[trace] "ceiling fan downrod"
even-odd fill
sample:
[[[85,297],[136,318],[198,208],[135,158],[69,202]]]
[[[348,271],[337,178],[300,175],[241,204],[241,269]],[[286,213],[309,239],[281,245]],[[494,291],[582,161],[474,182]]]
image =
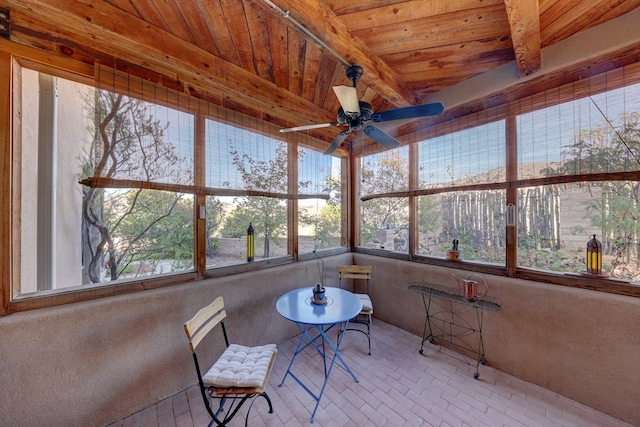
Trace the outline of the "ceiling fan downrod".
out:
[[[346,75],[348,79],[352,81],[353,85],[353,87],[356,87],[356,84],[360,79],[363,74],[363,68],[360,66],[353,64],[346,69]]]

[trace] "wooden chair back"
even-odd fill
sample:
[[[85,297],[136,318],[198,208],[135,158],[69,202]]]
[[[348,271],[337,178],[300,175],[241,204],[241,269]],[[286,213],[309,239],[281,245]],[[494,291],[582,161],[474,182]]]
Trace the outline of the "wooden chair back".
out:
[[[340,280],[340,287],[342,287],[342,279],[366,280],[366,294],[369,295],[369,280],[371,279],[372,269],[372,265],[338,265],[337,267],[339,282]]]
[[[215,327],[220,323],[223,329],[226,347],[229,343],[224,325],[224,320],[226,317],[226,312],[224,309],[224,302],[221,296],[216,298],[213,302],[199,310],[191,319],[184,324],[184,329],[189,340],[189,344],[192,351],[194,351],[205,336]]]
[[[370,265],[338,265],[338,279],[346,279],[367,280],[371,279],[371,271],[372,269]]]
[[[359,279],[368,280],[371,278],[372,266],[368,265],[338,265],[337,267],[339,279]]]
[[[273,413],[272,403],[265,390],[274,364],[277,352],[275,344],[251,348],[237,345],[230,346],[224,322],[227,314],[224,308],[224,301],[222,297],[217,297],[213,302],[199,310],[193,317],[184,324],[184,329],[189,341],[189,345],[192,352],[200,388],[205,407],[212,420],[209,425],[226,426],[237,413],[246,401],[256,396],[262,396],[268,403],[269,413]],[[211,369],[220,372],[221,367],[218,363],[228,364],[228,360],[232,355],[225,356],[228,352],[245,351],[250,354],[254,349],[262,355],[270,357],[269,363],[261,383],[257,387],[252,384],[246,386],[222,384],[205,384],[196,351],[198,346],[208,334],[218,325],[222,327],[225,343],[227,348]],[[209,402],[214,398],[220,400],[218,409],[214,412]],[[251,404],[245,415],[245,426],[247,426]],[[231,403],[228,408],[224,410],[224,405],[228,398]],[[263,352],[266,347],[271,347],[270,352]],[[223,419],[217,418],[221,413],[225,414]],[[242,371],[241,376],[246,376],[246,372]]]

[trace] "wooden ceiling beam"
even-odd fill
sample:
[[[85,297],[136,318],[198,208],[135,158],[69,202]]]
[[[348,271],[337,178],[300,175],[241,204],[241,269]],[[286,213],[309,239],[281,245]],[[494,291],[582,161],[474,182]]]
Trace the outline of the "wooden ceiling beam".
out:
[[[518,71],[521,76],[526,76],[531,74],[541,68],[541,52],[540,19],[538,5],[538,0],[504,0],[512,38],[514,50]]]
[[[277,9],[284,11],[297,22],[343,59],[352,64],[356,64],[363,67],[365,71],[362,77],[362,81],[395,106],[400,107],[415,105],[420,102],[415,93],[410,90],[397,73],[359,39],[353,36],[345,24],[325,3],[314,0],[264,0],[252,0],[257,4],[275,14],[298,31],[302,31],[289,19],[284,17]],[[303,33],[304,37],[309,39],[310,37]]]

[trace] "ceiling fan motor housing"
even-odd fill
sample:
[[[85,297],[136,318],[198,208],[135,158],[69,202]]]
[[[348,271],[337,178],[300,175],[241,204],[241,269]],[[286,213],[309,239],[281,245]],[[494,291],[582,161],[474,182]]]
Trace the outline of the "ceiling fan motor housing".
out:
[[[359,101],[360,111],[360,115],[350,115],[344,112],[344,110],[341,106],[338,110],[337,121],[339,124],[348,126],[351,131],[357,131],[362,129],[364,123],[371,120],[371,117],[373,113],[373,109],[372,105],[368,103],[363,101]]]

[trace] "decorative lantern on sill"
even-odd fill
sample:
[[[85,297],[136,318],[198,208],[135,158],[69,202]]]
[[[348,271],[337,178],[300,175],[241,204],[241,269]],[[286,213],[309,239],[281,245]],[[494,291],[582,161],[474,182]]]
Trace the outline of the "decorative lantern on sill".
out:
[[[255,249],[254,236],[254,229],[252,225],[252,223],[251,222],[247,230],[247,262],[253,262],[254,260]]]
[[[597,275],[602,275],[602,246],[601,242],[596,239],[596,235],[594,234],[592,239],[587,243],[587,258],[586,262],[587,268],[587,273]]]

